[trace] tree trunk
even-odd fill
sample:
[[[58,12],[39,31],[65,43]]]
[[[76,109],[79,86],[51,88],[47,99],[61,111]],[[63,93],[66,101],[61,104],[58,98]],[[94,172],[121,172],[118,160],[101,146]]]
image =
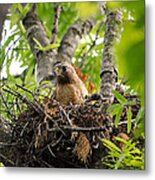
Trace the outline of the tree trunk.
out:
[[[109,105],[113,102],[114,98],[113,92],[111,91],[115,90],[116,86],[117,78],[118,75],[115,66],[115,60],[114,45],[117,40],[118,42],[118,38],[120,34],[119,29],[120,24],[122,23],[122,19],[123,15],[122,15],[121,11],[117,10],[113,11],[108,10],[108,9],[104,3],[103,7],[102,7],[106,16],[106,22],[105,20],[106,27],[104,39],[104,47],[101,72],[100,76],[101,78],[101,83],[100,92],[102,96],[108,100]]]
[[[60,44],[60,46],[58,49],[58,53],[55,49],[51,49],[47,51],[43,51],[36,48],[37,44],[36,41],[38,41],[41,45],[43,47],[49,46],[51,42],[50,40],[47,36],[44,28],[42,23],[35,12],[35,7],[33,6],[30,12],[28,12],[26,16],[23,20],[23,23],[27,32],[27,36],[29,41],[30,46],[35,57],[37,61],[37,82],[38,84],[42,82],[44,80],[53,80],[54,76],[54,74],[52,70],[54,64],[58,61],[71,61],[71,59],[76,49],[80,42],[80,40],[84,35],[88,34],[95,24],[93,20],[91,19],[84,21],[78,20],[75,24],[70,27],[64,36]]]

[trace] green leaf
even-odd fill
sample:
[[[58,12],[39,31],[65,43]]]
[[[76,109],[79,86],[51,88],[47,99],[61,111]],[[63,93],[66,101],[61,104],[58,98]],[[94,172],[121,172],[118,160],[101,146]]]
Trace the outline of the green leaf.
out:
[[[127,127],[127,131],[129,134],[131,130],[132,120],[132,111],[130,106],[127,113],[127,118],[128,122]]]
[[[135,160],[131,160],[130,163],[133,165],[131,166],[138,167],[142,167],[140,168],[144,169],[144,162]]]
[[[49,44],[51,45],[47,45],[47,46],[43,48],[43,51],[48,51],[48,50],[57,48],[61,45],[59,44]]]
[[[121,152],[121,149],[117,147],[114,143],[109,140],[105,139],[102,139],[102,140],[105,146],[106,144],[108,148],[112,150],[116,150],[117,152]]]
[[[144,112],[144,107],[141,107],[136,117],[135,124],[137,125],[140,121],[143,117],[144,119],[145,110]]]
[[[125,144],[127,144],[127,141],[124,139],[119,137],[115,137],[115,141],[116,140]]]
[[[123,154],[121,154],[119,158],[114,167],[114,169],[119,169],[119,168],[122,164],[123,159],[124,161],[125,155]]]
[[[120,152],[115,151],[111,151],[110,153],[109,151],[109,155],[112,157],[119,158],[120,156]]]
[[[36,45],[36,49],[42,50],[42,52],[44,48],[41,44],[37,39],[33,37],[33,39],[37,46]]]
[[[113,168],[113,165],[109,163],[105,162],[102,162],[103,164],[110,167],[111,168]]]
[[[120,106],[118,109],[118,111],[116,115],[114,123],[115,123],[116,129],[118,126],[119,121],[120,122],[121,115],[123,111],[124,107],[125,106]]]
[[[136,101],[129,101],[122,104],[125,106],[130,106],[138,104],[136,102]]]
[[[22,15],[23,10],[23,6],[19,3],[17,4],[17,8],[20,12]]]
[[[112,115],[115,115],[118,111],[121,106],[122,108],[122,105],[118,104],[115,104],[111,105],[109,108],[108,106],[107,112],[112,113]]]
[[[49,50],[52,49],[57,48],[61,45],[59,44],[50,44],[45,47],[43,47],[39,41],[35,38],[33,38],[33,39],[37,45],[35,48],[40,50],[44,52]]]
[[[113,93],[116,98],[121,104],[129,101],[122,95],[117,91],[113,90]]]
[[[30,9],[32,5],[31,4],[26,4],[24,7],[23,12],[22,13],[24,17]]]
[[[19,27],[22,33],[25,34],[26,32],[26,31],[23,25],[22,21],[19,21]]]
[[[130,152],[130,153],[135,154],[141,154],[141,151],[137,148],[131,151]],[[136,158],[136,157],[135,156],[135,158]]]

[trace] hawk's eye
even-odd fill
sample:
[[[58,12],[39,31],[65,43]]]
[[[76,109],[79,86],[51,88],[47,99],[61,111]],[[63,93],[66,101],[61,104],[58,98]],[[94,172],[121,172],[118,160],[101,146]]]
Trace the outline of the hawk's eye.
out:
[[[66,66],[62,66],[62,71],[65,72],[66,72],[67,69]]]

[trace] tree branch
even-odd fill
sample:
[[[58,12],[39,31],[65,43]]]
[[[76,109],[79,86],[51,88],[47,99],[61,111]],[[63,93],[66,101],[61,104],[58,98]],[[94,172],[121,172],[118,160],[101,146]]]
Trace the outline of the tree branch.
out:
[[[60,46],[58,50],[58,59],[61,61],[70,61],[74,53],[80,42],[81,38],[85,35],[89,33],[94,26],[95,25],[95,21],[93,19],[89,19],[85,21],[78,20],[78,21],[74,24],[70,27],[64,36],[61,42]]]
[[[104,131],[105,129],[105,127],[79,127],[65,126],[61,126],[60,129],[56,128],[48,128],[47,130],[50,132],[55,132],[60,131],[61,128],[63,131],[80,132],[92,132],[90,131],[94,132],[93,131],[99,132],[100,131]]]
[[[56,43],[58,31],[58,26],[61,12],[63,8],[62,7],[62,6],[56,4],[58,3],[54,3],[54,11],[55,13],[53,26],[52,33],[52,37],[51,44],[52,44]]]
[[[36,48],[37,44],[36,41],[37,41],[42,45],[40,46],[45,47],[50,44],[50,39],[47,37],[46,32],[43,25],[41,21],[37,15],[35,11],[35,8],[32,7],[33,8],[28,12],[23,20],[23,24],[27,32],[27,35],[30,46],[35,57],[37,61],[37,84],[38,84],[44,80],[48,79],[52,80],[54,78],[54,74],[53,73],[52,68],[55,58],[55,54],[56,54],[55,50],[52,49],[48,51],[42,52],[40,49]]]
[[[118,37],[119,33],[119,26],[122,22],[122,18],[123,16],[121,11],[117,10],[112,11],[107,9],[107,8],[104,3],[103,8],[103,10],[106,15],[106,27],[104,39],[104,49],[102,63],[101,73],[100,75],[101,79],[101,83],[100,92],[103,97],[107,98],[107,99],[110,105],[113,102],[114,96],[112,92],[115,88],[117,79],[117,72],[115,68],[114,61],[115,58],[113,50],[114,46],[114,44],[116,41]]]

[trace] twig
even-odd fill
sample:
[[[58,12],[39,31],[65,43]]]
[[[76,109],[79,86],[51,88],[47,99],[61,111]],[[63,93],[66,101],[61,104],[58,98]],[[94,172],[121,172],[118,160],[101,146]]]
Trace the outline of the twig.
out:
[[[10,143],[12,144],[8,143],[0,142],[0,148],[4,146],[16,146],[18,144],[16,143]]]
[[[46,167],[52,168],[54,167],[50,164],[41,159],[36,161],[41,161],[39,162],[41,165],[45,165],[43,166]],[[42,163],[43,163],[44,164],[42,164]]]
[[[2,154],[0,154],[0,157],[4,159],[4,160],[8,162],[12,165],[15,166],[14,162],[10,160],[5,156]]]
[[[36,97],[37,94],[33,92],[22,86],[18,84],[16,84],[17,88],[19,88],[25,91],[26,92],[27,92],[32,95],[33,99],[37,102],[37,106],[39,102],[38,101]]]
[[[96,132],[101,131],[105,131],[106,129],[107,128],[103,126],[99,127],[77,127],[73,126],[75,127],[71,126],[59,126],[59,128],[60,128],[64,131],[72,131],[79,132],[80,131],[85,132],[98,131]],[[50,132],[56,132],[60,130],[57,128],[48,128],[47,130]],[[119,126],[124,125],[122,124],[126,124],[129,122],[127,121],[121,121],[123,122],[119,122],[118,125]],[[112,128],[114,125],[114,123],[111,123]],[[135,122],[135,118],[134,120],[133,118],[132,123]]]
[[[123,122],[119,122],[118,125],[119,126],[123,125],[124,124],[128,124],[128,121],[121,121]],[[132,118],[131,123],[134,123],[135,121],[135,119],[133,119]]]
[[[60,128],[64,131],[73,131],[77,132],[81,131],[84,132],[99,131],[104,131],[105,129],[105,127],[78,127],[64,126],[60,126]],[[60,130],[57,128],[49,128],[48,131],[51,132],[56,132]]]
[[[65,110],[64,110],[62,106],[59,106],[60,111],[64,114],[67,120],[72,127],[73,125],[73,124]]]
[[[36,97],[37,95],[38,97],[38,95],[42,97],[47,98],[47,96],[43,95],[40,94],[35,92],[35,93],[24,87],[18,84],[16,84],[17,88],[19,88],[32,95],[32,96],[37,103],[39,103]]]
[[[10,88],[12,91],[11,91],[7,89],[3,88],[3,90],[7,92],[20,99],[25,103],[33,108],[36,112],[40,113],[40,111],[36,105],[30,101],[24,96],[23,97],[20,93],[13,91],[15,92],[11,92],[14,90]]]
[[[56,126],[58,130],[59,128],[59,132],[60,130],[64,136],[66,136],[65,132],[61,129],[56,121],[54,121],[52,117],[47,113],[43,110],[42,109],[39,105],[40,110],[42,110],[42,111],[47,118],[49,118]]]
[[[49,146],[54,147],[62,140],[63,136],[62,134],[54,143],[52,142],[51,142],[41,149],[40,153],[41,153]],[[48,128],[47,130],[49,130]]]
[[[33,96],[34,96],[34,93],[29,90],[18,84],[15,85],[17,86],[15,87],[20,88],[25,91],[29,93]]]
[[[26,129],[30,122],[29,120],[24,126],[20,134],[20,137],[22,137],[24,133],[25,129]]]
[[[58,26],[61,12],[63,8],[61,7],[63,6],[58,5],[55,1],[54,6],[54,13],[55,11],[53,26],[52,33],[52,37],[51,44],[52,44],[56,43],[58,32]]]
[[[18,98],[16,98],[16,106],[19,112],[21,113],[21,109],[19,103]]]
[[[47,145],[47,147],[51,155],[55,158],[56,158],[56,156],[51,149],[50,145]]]
[[[57,140],[55,143],[51,143],[50,146],[55,147],[61,140],[63,136],[62,134]]]

